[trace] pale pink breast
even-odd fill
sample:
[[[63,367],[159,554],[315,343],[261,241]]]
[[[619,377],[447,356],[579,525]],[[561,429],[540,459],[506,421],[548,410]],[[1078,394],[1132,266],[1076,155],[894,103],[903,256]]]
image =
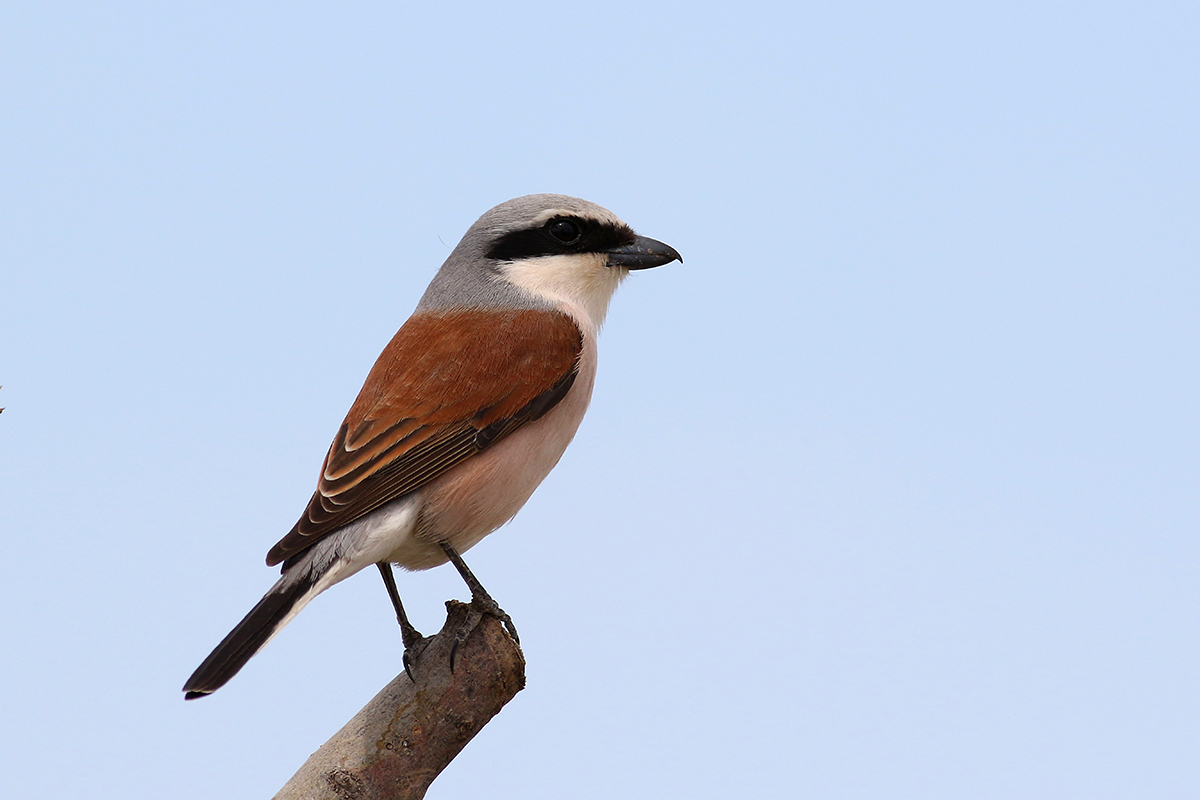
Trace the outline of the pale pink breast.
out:
[[[594,384],[597,359],[595,335],[589,332],[584,335],[578,375],[568,395],[542,418],[523,427],[492,447],[456,467],[421,490],[422,506],[419,528],[413,538],[406,537],[387,559],[412,570],[426,569],[447,562],[436,542],[445,539],[462,553],[513,517],[559,460],[575,434],[589,404]]]

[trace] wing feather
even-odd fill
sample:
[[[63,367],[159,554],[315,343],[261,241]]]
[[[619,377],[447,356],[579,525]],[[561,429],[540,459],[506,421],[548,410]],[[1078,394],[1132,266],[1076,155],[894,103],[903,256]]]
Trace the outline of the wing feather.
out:
[[[575,379],[583,337],[573,320],[559,312],[534,310],[493,311],[461,310],[438,314],[418,314],[408,320],[379,357],[327,453],[314,494],[299,521],[268,553],[267,564],[273,565],[294,557],[328,534],[421,487],[530,422],[541,417],[564,397]]]

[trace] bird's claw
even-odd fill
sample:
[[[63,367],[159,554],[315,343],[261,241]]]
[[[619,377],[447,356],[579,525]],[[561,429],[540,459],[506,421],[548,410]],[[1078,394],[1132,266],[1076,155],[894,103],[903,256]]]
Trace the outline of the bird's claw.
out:
[[[466,619],[456,632],[450,651],[450,670],[454,671],[457,653],[461,645],[465,643],[470,634],[479,623],[485,614],[494,617],[500,621],[516,644],[520,644],[519,636],[511,617],[488,595],[476,595],[472,599]]]
[[[403,654],[402,659],[404,670],[410,681],[410,682],[415,684],[415,679],[412,670],[412,660],[410,656],[409,650],[406,649]]]
[[[514,641],[519,645],[520,641],[512,619],[489,595],[473,596],[471,605],[483,613],[494,617],[502,623]]]
[[[413,671],[413,667],[419,660],[426,647],[431,640],[417,633],[415,637],[405,636],[405,647],[402,658],[404,670],[411,682],[416,683]],[[414,628],[412,633],[416,633]]]

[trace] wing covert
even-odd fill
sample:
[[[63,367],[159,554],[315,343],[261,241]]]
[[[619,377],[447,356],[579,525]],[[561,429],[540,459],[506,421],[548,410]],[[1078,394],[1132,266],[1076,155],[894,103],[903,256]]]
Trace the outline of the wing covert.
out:
[[[452,312],[415,315],[399,330],[377,360],[326,455],[316,490],[298,523],[266,556],[270,566],[295,556],[331,532],[415,490],[549,411],[566,395],[574,381],[582,346],[582,334],[570,317],[554,311],[530,310],[495,311],[461,310]]]

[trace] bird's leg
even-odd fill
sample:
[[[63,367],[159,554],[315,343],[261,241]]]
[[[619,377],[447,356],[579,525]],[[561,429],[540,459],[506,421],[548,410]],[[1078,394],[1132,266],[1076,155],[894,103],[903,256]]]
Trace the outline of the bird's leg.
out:
[[[512,638],[519,645],[519,637],[511,618],[487,592],[465,563],[456,550],[447,541],[441,541],[440,545],[463,579],[472,593],[472,605],[480,612],[493,616],[501,621]],[[457,634],[451,653],[451,668],[453,672],[455,655],[459,646],[463,643],[480,618],[473,615]]]
[[[376,562],[389,596],[395,610],[402,634],[402,639],[405,649],[403,656],[403,663],[405,671],[412,682],[411,664],[420,653],[414,650],[419,645],[423,644],[426,640],[410,622],[403,607],[397,588],[391,564],[386,562]]]

